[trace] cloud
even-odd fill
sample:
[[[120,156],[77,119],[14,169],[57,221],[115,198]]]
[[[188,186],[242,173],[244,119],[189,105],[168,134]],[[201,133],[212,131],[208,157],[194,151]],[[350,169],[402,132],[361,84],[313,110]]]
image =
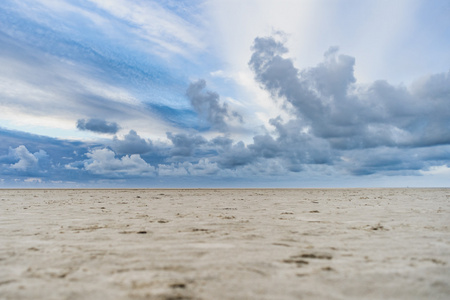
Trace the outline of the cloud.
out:
[[[226,103],[220,104],[219,100],[220,98],[217,93],[210,91],[203,91],[206,87],[206,81],[202,79],[195,82],[191,83],[187,89],[186,94],[196,112],[202,117],[206,119],[213,128],[222,131],[226,131],[228,128],[227,121],[231,119],[236,119],[242,122],[242,116],[238,113],[234,111],[229,111],[228,105]]]
[[[173,163],[169,165],[163,164],[158,165],[159,176],[201,176],[199,177],[205,176],[218,175],[221,171],[221,169],[216,162],[213,162],[206,158],[204,159],[200,159],[198,162],[194,163],[189,162]]]
[[[175,164],[173,163],[169,165],[167,164],[159,164],[158,167],[158,175],[161,176],[185,176],[189,175],[188,171],[187,170],[182,164],[179,163]]]
[[[125,135],[123,140],[119,140],[115,135],[112,142],[112,147],[116,153],[121,154],[142,154],[150,152],[153,148],[152,140],[146,140],[140,137],[134,130],[130,130],[128,134]]]
[[[48,161],[48,156],[47,152],[41,149],[35,153],[31,153],[24,144],[14,148],[9,147],[7,155],[0,156],[0,162],[3,162],[1,174],[6,175],[12,175],[16,174],[17,176],[28,175],[33,175],[42,174],[47,171],[42,168],[40,168],[45,166],[46,161]]]
[[[194,176],[205,176],[216,175],[221,170],[217,164],[218,163],[212,162],[206,158],[198,160],[198,163],[193,164],[191,163],[186,163],[187,167],[186,167],[189,173],[190,174]]]
[[[138,154],[126,155],[117,159],[115,153],[111,150],[104,148],[102,149],[93,149],[85,155],[90,159],[84,162],[84,169],[87,171],[96,175],[101,175],[113,178],[144,176],[155,176],[155,168],[144,161]]]
[[[217,161],[222,168],[235,168],[246,165],[252,162],[256,158],[253,154],[246,146],[241,140],[234,145],[230,143],[224,147],[216,149],[218,153]]]
[[[175,156],[187,157],[192,156],[198,152],[201,146],[207,143],[206,139],[199,135],[192,135],[194,134],[188,135],[183,133],[177,134],[173,134],[170,132],[167,133],[167,138],[171,141],[173,145],[170,151],[170,155]]]
[[[299,71],[294,65],[293,60],[284,56],[288,51],[282,42],[273,37],[255,38],[253,52],[249,65],[254,72],[256,81],[276,98],[284,100],[285,107],[293,116],[300,131],[309,131],[311,136],[325,140],[335,149],[360,149],[384,146],[391,147],[417,147],[450,144],[450,131],[448,90],[450,72],[431,76],[413,85],[413,89],[408,89],[403,86],[394,86],[384,81],[376,81],[367,85],[357,85],[354,75],[355,58],[345,55],[338,55],[338,48],[332,47],[325,53],[323,62],[314,67]]]
[[[118,131],[120,127],[119,126],[116,122],[106,122],[105,120],[97,119],[89,119],[87,120],[83,119],[79,119],[77,122],[77,128],[80,130],[86,130],[98,133],[114,134]]]
[[[137,44],[141,46],[144,51],[163,56],[173,56],[177,54],[189,57],[193,51],[198,51],[204,48],[205,46],[201,38],[201,32],[193,22],[192,18],[190,23],[182,17],[167,9],[162,5],[156,2],[142,1],[130,2],[122,0],[112,0],[107,2],[99,0],[91,0],[96,6],[112,16],[109,20],[115,20],[114,25],[120,24],[119,28],[127,34],[133,37],[133,44]],[[195,5],[190,4],[184,6],[185,11],[192,9],[197,9]],[[112,34],[108,30],[106,33]]]
[[[9,147],[15,147],[24,146],[31,152],[40,152],[41,150],[45,151],[52,160],[56,163],[61,161],[70,157],[79,157],[79,154],[74,154],[74,152],[78,153],[82,153],[87,151],[89,147],[98,147],[100,144],[93,142],[85,142],[70,140],[58,139],[45,136],[32,134],[14,130],[8,130],[0,127],[0,139],[3,141],[0,144],[0,152],[10,152]]]
[[[276,128],[275,132],[277,137],[275,138],[269,135],[258,135],[254,137],[254,143],[248,146],[253,152],[253,156],[267,158],[265,159],[276,158],[281,159],[283,166],[291,172],[297,172],[302,171],[304,165],[311,164],[332,164],[333,158],[333,153],[330,148],[329,144],[325,141],[310,134],[303,129],[303,124],[295,120],[291,120],[285,123],[279,118],[270,120],[271,125]]]
[[[441,175],[450,176],[450,167],[447,166],[449,165],[443,165],[439,166],[433,166],[431,167],[427,170],[421,171],[423,174],[428,175]]]
[[[34,168],[37,167],[38,162],[38,158],[34,155],[28,151],[28,149],[24,146],[22,145],[14,149],[10,149],[12,155],[18,159],[20,160],[14,164],[10,164],[10,168],[18,170],[25,171],[30,168]]]

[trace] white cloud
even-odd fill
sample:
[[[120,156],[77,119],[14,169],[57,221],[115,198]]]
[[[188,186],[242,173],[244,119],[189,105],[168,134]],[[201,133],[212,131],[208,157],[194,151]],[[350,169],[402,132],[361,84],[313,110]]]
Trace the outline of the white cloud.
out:
[[[24,180],[24,182],[29,183],[42,183],[42,179],[40,178],[28,178]]]
[[[200,159],[198,163],[195,164],[189,163],[186,164],[186,167],[189,173],[190,174],[196,176],[202,176],[213,175],[217,174],[221,170],[215,162],[211,162],[210,160],[206,158],[207,159]]]
[[[22,13],[26,14],[27,17],[36,21],[43,24],[49,24],[50,20],[47,18],[40,18],[39,13],[43,12],[48,13],[50,12],[54,17],[64,19],[64,17],[67,22],[67,17],[71,14],[77,14],[82,16],[89,20],[98,26],[104,25],[109,22],[104,18],[98,15],[87,10],[72,4],[72,3],[62,0],[23,0],[16,3],[16,4]]]
[[[449,167],[446,165],[443,165],[439,166],[432,166],[427,170],[421,170],[420,172],[424,175],[437,175],[441,176],[445,175],[446,176],[450,176],[450,167]]]
[[[90,159],[84,163],[85,170],[97,175],[105,175],[113,177],[132,176],[153,176],[155,173],[155,168],[143,160],[138,154],[126,155],[120,158],[116,158],[115,153],[109,149],[103,148],[105,149],[95,149],[86,154]]]
[[[30,153],[27,148],[23,145],[21,145],[14,149],[10,149],[10,155],[14,156],[17,159],[19,159],[19,161],[15,163],[10,165],[10,168],[22,171],[25,171],[29,169],[36,168],[38,165],[39,157],[43,157],[46,156],[46,152],[41,150],[41,151],[34,154]]]
[[[168,53],[190,55],[188,49],[193,50],[203,49],[204,45],[199,36],[200,32],[195,26],[153,1],[93,0],[88,0],[93,4],[110,14],[115,18],[105,15],[98,11],[92,10],[89,4],[85,5],[78,5],[66,0],[39,0],[33,1],[25,0],[16,4],[18,10],[28,18],[43,25],[51,26],[53,21],[69,23],[80,21],[74,15],[84,18],[85,24],[90,27],[90,23],[112,39],[129,39],[130,34],[135,36],[133,46],[139,45],[143,49],[166,57]],[[66,25],[55,29],[62,31],[70,29]],[[149,42],[153,43],[152,47],[148,47]],[[143,46],[141,41],[145,41]]]

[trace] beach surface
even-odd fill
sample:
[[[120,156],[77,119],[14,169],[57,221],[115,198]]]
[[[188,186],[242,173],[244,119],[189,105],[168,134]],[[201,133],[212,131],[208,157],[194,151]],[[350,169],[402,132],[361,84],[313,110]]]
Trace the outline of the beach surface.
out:
[[[233,299],[450,299],[450,189],[182,189],[118,190],[0,190],[0,299],[153,299],[162,300]]]

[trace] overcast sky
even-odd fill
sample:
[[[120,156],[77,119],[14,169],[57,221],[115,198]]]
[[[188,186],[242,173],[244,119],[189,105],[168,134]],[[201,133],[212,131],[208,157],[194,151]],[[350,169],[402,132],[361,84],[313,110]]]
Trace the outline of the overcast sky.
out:
[[[0,187],[381,187],[450,186],[450,2],[446,0],[321,0],[158,0],[1,0],[0,8]]]

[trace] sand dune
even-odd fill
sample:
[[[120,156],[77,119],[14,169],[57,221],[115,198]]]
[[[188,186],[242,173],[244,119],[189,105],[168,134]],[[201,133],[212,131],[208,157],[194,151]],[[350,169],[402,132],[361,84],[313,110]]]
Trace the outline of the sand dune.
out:
[[[304,189],[174,190],[0,190],[0,299],[158,299],[162,300],[205,299],[448,299],[450,292],[450,189]]]

